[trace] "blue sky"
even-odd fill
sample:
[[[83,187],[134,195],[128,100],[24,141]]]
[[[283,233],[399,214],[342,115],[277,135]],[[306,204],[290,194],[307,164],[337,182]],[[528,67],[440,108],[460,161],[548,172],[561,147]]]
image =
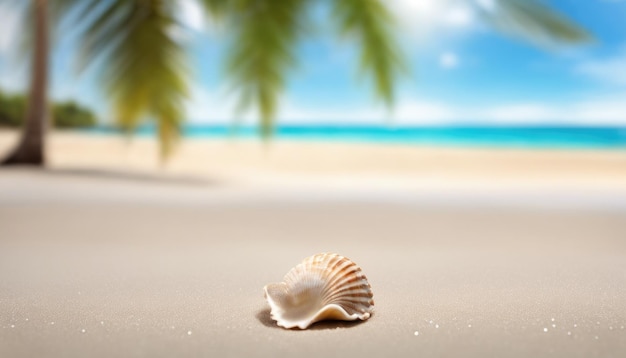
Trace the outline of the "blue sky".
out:
[[[400,23],[399,35],[410,66],[410,72],[398,84],[396,106],[389,112],[375,100],[367,80],[357,78],[355,49],[348,40],[335,38],[331,28],[325,26],[326,9],[322,6],[315,9],[316,33],[301,42],[296,51],[301,64],[290,75],[287,89],[281,101],[279,122],[291,124],[377,124],[412,125],[463,124],[521,124],[626,125],[626,0],[555,0],[546,2],[586,27],[597,38],[594,43],[579,47],[557,48],[536,44],[495,31],[480,19],[469,4],[491,2],[487,0],[389,0],[390,4]],[[225,47],[224,30],[202,17],[190,0],[184,0],[182,15],[192,25],[186,39],[194,72],[191,97],[187,104],[188,116],[193,124],[221,124],[232,120],[235,100],[221,71]],[[110,118],[105,95],[101,93],[95,70],[77,76],[72,60],[75,49],[71,36],[66,36],[57,43],[53,59],[51,92],[55,99],[73,98],[96,109],[105,120]],[[18,90],[24,87],[26,69],[14,55],[15,39],[19,33],[14,9],[5,6],[0,13],[0,88]],[[254,113],[243,114],[244,120],[251,123],[256,119]]]

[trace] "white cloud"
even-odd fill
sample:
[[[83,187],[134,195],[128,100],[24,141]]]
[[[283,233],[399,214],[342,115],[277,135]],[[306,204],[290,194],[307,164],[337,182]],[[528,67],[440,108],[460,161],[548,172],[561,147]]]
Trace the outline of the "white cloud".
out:
[[[451,69],[455,68],[459,65],[459,61],[458,57],[455,53],[451,52],[445,52],[440,55],[439,60],[439,64],[442,68],[447,69]]]
[[[454,113],[444,105],[435,102],[412,100],[408,100],[400,101],[390,112],[381,106],[362,106],[355,108],[348,105],[331,108],[326,107],[322,109],[301,106],[287,99],[285,104],[278,117],[281,123],[298,124],[345,124],[378,125],[383,124],[385,119],[390,119],[396,124],[409,123],[432,124],[451,120]]]
[[[431,101],[405,100],[401,101],[389,111],[380,105],[361,106],[355,107],[351,105],[321,106],[310,106],[304,105],[290,98],[283,98],[280,102],[277,117],[277,121],[283,124],[301,124],[305,125],[326,124],[362,124],[378,125],[384,123],[384,119],[392,119],[398,123],[411,123],[432,124],[452,120],[455,114],[445,105]],[[242,124],[256,124],[258,117],[255,110],[247,110],[240,114],[235,114],[236,104],[236,96],[222,89],[215,91],[197,85],[192,88],[192,95],[186,106],[187,116],[193,124],[226,124],[231,123],[236,119]]]
[[[593,124],[615,124],[626,125],[626,93],[615,96],[611,98],[602,98],[584,102],[574,105],[572,109],[574,110],[573,117],[581,122]]]
[[[520,123],[531,123],[547,121],[552,121],[559,117],[558,111],[548,105],[533,103],[522,103],[520,104],[513,104],[496,106],[482,111],[481,115],[485,120],[493,122]]]
[[[451,27],[466,28],[474,24],[475,20],[475,16],[474,12],[471,8],[466,5],[460,4],[456,4],[456,5],[449,7],[443,16],[443,23]]]
[[[579,64],[576,68],[577,72],[591,77],[604,82],[620,85],[626,85],[626,50],[616,56],[597,60],[592,60]]]
[[[400,15],[424,17],[431,17],[439,15],[444,11],[447,1],[443,0],[392,0],[389,2],[393,9],[399,10]]]
[[[400,99],[391,112],[379,105],[357,106],[348,104],[331,107],[327,106],[307,106],[288,98],[282,101],[277,119],[278,123],[294,125],[321,125],[325,124],[348,125],[384,125],[389,119],[395,125],[517,125],[626,125],[626,93],[612,97],[590,98],[580,101],[560,104],[532,102],[525,102],[502,104],[496,104],[489,106],[461,106],[430,100],[420,100],[408,98]],[[211,124],[224,124],[231,123],[235,117],[233,110],[235,108],[232,96],[219,95],[199,88],[195,92],[197,97],[188,108],[192,123]],[[258,118],[252,110],[239,117],[242,124],[255,124]]]
[[[419,36],[427,36],[436,30],[438,34],[438,38],[441,38],[441,32],[446,29],[455,30],[466,30],[472,27],[476,24],[476,16],[472,7],[469,1],[441,0],[389,0],[387,3],[404,28],[411,34]]]
[[[626,92],[609,97],[592,97],[579,101],[555,104],[551,103],[517,103],[498,105],[482,109],[469,109],[463,110],[466,114],[458,113],[459,118],[479,118],[481,123],[496,124],[552,124],[575,125],[626,125]]]
[[[339,107],[322,109],[302,106],[286,100],[277,119],[281,124],[298,124],[305,125],[326,124],[349,125],[382,125],[389,119],[396,125],[444,125],[448,124],[469,125],[626,125],[626,92],[622,95],[611,98],[591,98],[581,101],[561,104],[541,103],[521,103],[497,104],[490,106],[457,106],[435,101],[408,99],[400,100],[391,112],[377,106]],[[249,114],[245,123],[255,123],[256,116]]]
[[[201,31],[204,29],[205,21],[203,10],[197,1],[188,0],[184,0],[180,2],[180,16],[184,23],[192,29],[197,31]]]
[[[176,4],[178,5],[176,13],[177,22],[168,29],[168,33],[175,40],[182,43],[186,43],[193,40],[194,36],[195,35],[204,31],[207,23],[203,10],[197,1],[189,0],[182,0]]]
[[[394,113],[394,119],[401,121],[418,121],[421,123],[433,123],[449,121],[453,119],[455,114],[453,109],[448,106],[437,102],[431,101],[405,100],[398,104],[397,108]]]

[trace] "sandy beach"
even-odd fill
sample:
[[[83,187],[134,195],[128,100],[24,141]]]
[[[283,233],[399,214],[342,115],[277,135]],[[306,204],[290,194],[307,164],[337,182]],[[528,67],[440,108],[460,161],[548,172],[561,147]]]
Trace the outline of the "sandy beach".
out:
[[[170,162],[160,166],[155,143],[150,138],[137,138],[131,142],[112,136],[56,132],[50,140],[50,168],[44,171],[25,168],[0,169],[0,357],[55,357],[290,356],[311,357],[367,356],[516,357],[619,357],[626,349],[626,152],[611,150],[501,150],[281,141],[267,145],[251,140],[186,139]],[[271,321],[262,289],[265,284],[280,281],[285,273],[305,257],[321,252],[336,252],[355,260],[370,280],[376,304],[373,318],[361,323],[320,323],[305,331],[280,329]],[[10,148],[15,133],[0,132],[0,153]]]
[[[410,145],[276,140],[267,144],[254,139],[231,138],[224,139],[188,138],[182,141],[170,159],[164,163],[159,160],[157,142],[148,137],[135,137],[131,139],[119,136],[55,130],[49,138],[49,160],[51,169],[75,173],[104,172],[143,176],[152,174],[162,177],[190,178],[211,180],[243,187],[278,187],[293,186],[300,188],[306,186],[354,189],[360,187],[369,189],[382,187],[410,189],[455,188],[537,188],[552,189],[567,188],[613,192],[626,190],[626,151],[585,149],[517,149],[463,148]],[[6,152],[16,140],[18,133],[0,130],[0,152]]]

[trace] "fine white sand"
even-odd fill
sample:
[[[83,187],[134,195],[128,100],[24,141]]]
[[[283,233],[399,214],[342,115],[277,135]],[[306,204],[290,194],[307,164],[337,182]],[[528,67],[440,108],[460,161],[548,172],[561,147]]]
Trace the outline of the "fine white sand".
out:
[[[135,142],[126,151],[116,138],[63,134],[53,137],[50,170],[0,169],[0,357],[148,356],[302,356],[407,356],[616,357],[626,350],[626,199],[624,188],[626,163],[624,153],[612,151],[494,151],[306,143],[278,143],[264,153],[255,142],[192,141],[186,144],[166,169],[155,169],[154,144],[148,139]],[[359,324],[321,323],[305,331],[280,329],[270,320],[261,287],[278,280],[304,257],[329,250],[352,258],[370,279],[377,305],[372,319]],[[10,134],[0,134],[0,149],[10,146]]]

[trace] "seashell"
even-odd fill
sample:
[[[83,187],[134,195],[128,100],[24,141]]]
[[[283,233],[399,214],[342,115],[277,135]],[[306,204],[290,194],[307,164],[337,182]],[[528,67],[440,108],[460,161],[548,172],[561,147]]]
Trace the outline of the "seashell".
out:
[[[316,322],[329,319],[350,321],[359,319],[366,320],[371,316],[374,304],[371,287],[366,277],[362,272],[360,267],[347,258],[334,253],[321,253],[305,259],[286,274],[282,282],[269,284],[264,287],[265,296],[271,308],[271,318],[276,321],[279,326],[286,328],[297,328],[304,329]]]

